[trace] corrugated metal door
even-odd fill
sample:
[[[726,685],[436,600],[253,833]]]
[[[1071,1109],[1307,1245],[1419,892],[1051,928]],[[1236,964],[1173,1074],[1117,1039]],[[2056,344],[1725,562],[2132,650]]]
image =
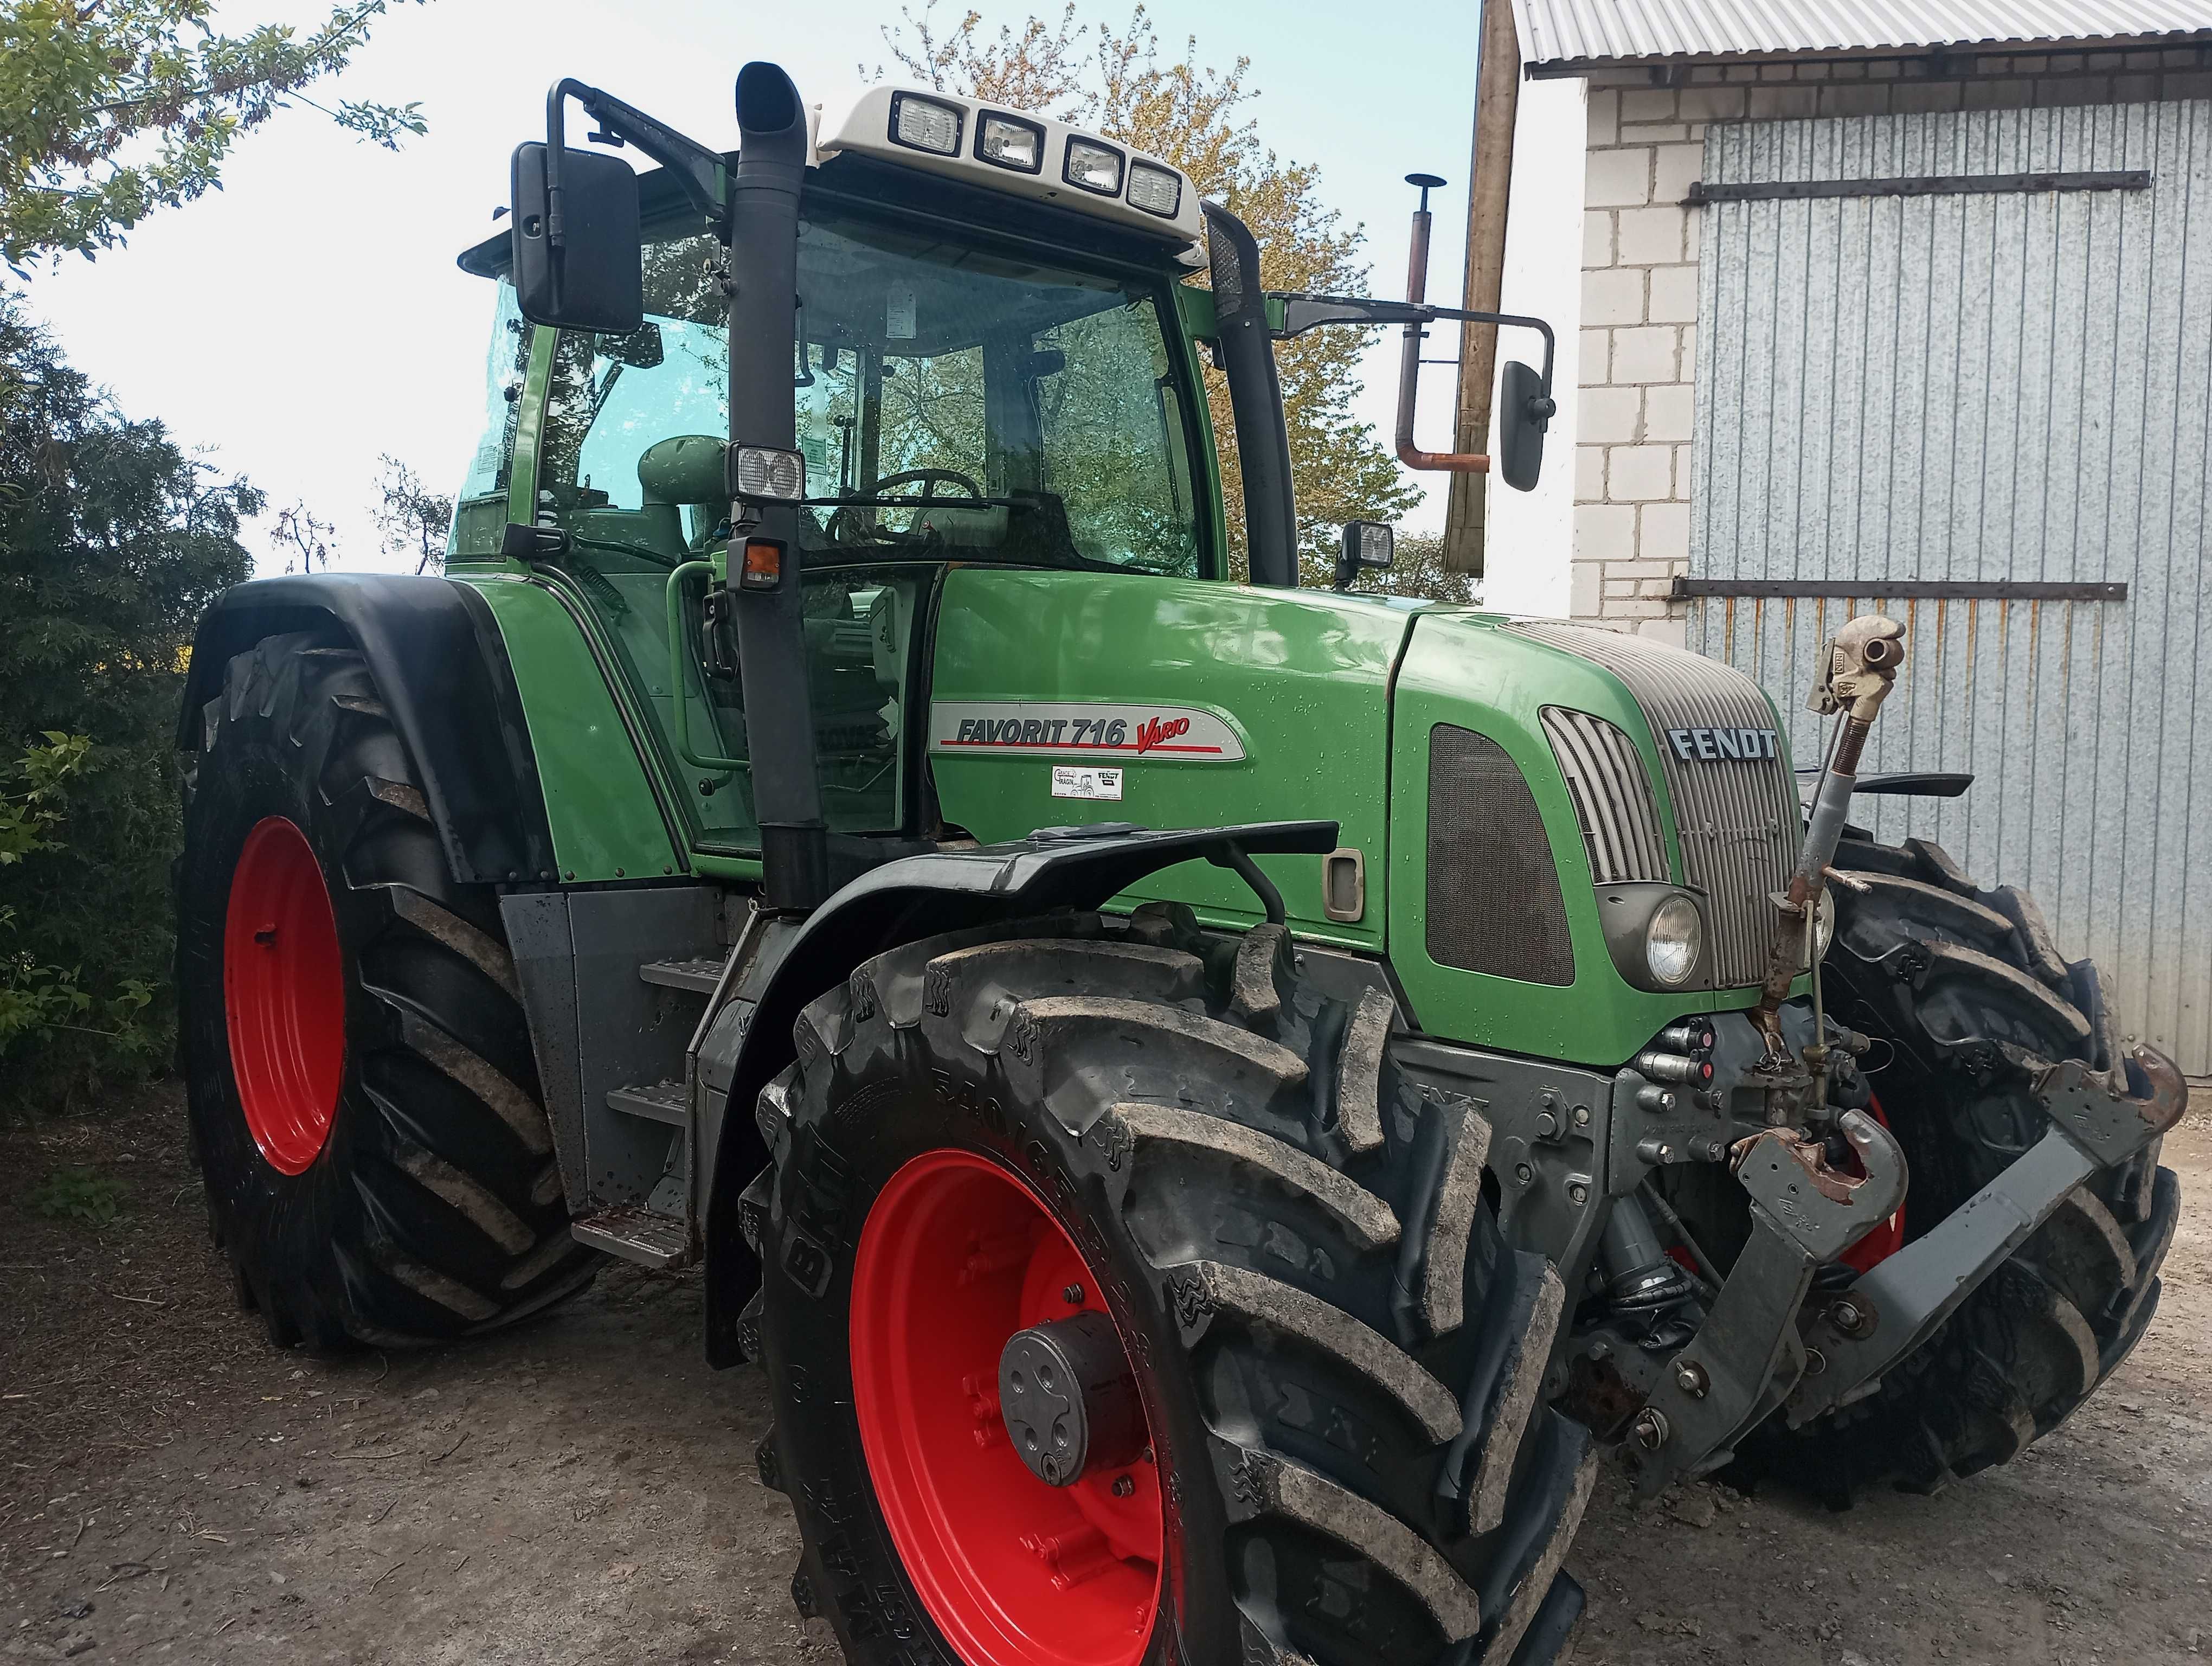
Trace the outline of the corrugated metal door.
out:
[[[1816,756],[1820,733],[1802,704],[1817,643],[1846,616],[1875,606],[1905,618],[1914,657],[1880,725],[1866,769],[1973,770],[1978,784],[1961,800],[1863,800],[1881,837],[1932,836],[1982,881],[2024,884],[2039,897],[2064,952],[2100,961],[2125,1029],[2172,1051],[2190,1073],[2212,1073],[2212,698],[2199,693],[2212,668],[2206,498],[2212,447],[2212,102],[1721,125],[1708,130],[1704,179],[1710,184],[2148,170],[2148,187],[1712,202],[1704,214],[1690,575],[1724,590],[1730,581],[2124,582],[2124,600],[1711,596],[1691,602],[1689,645],[1743,667],[1784,702],[1800,761]]]

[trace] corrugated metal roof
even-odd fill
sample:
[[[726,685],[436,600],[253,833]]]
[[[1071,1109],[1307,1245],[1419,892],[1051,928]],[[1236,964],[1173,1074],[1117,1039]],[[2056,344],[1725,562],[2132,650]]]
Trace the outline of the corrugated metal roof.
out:
[[[1533,67],[1774,53],[1919,50],[2032,42],[2130,39],[2212,31],[2212,0],[1513,0],[1524,60]]]

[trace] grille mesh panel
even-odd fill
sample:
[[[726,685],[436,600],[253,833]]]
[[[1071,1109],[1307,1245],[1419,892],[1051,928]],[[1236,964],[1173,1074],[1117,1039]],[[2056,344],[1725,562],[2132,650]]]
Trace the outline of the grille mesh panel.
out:
[[[1549,706],[1541,711],[1541,720],[1577,810],[1595,882],[1601,885],[1639,881],[1665,881],[1669,876],[1663,835],[1647,771],[1632,740],[1619,727],[1591,714]]]
[[[1656,735],[1680,837],[1686,883],[1706,894],[1712,987],[1737,988],[1758,982],[1763,976],[1774,921],[1771,893],[1785,889],[1802,834],[1796,786],[1784,760],[1681,759],[1665,739],[1668,729],[1694,727],[1771,728],[1776,718],[1764,694],[1751,678],[1718,662],[1610,631],[1553,622],[1518,622],[1510,628],[1599,665],[1618,677],[1640,704]]]
[[[1431,730],[1427,835],[1426,949],[1435,964],[1527,982],[1563,986],[1574,982],[1574,959],[1556,863],[1533,793],[1518,768],[1494,740],[1465,729],[1439,723]]]

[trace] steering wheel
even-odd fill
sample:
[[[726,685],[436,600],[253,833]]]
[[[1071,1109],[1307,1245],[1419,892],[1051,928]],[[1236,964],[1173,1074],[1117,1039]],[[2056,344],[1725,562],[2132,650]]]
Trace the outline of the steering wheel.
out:
[[[985,496],[981,487],[969,477],[955,470],[933,467],[909,470],[879,477],[866,491],[868,496],[881,495],[886,488],[916,483],[923,484],[922,502],[933,500],[935,484],[941,480],[963,487],[965,495],[971,499],[980,499]]]
[[[955,470],[941,468],[917,468],[878,477],[865,489],[863,496],[876,496],[888,488],[920,483],[923,489],[919,502],[925,505],[935,500],[935,487],[939,481],[955,483],[972,500],[984,496],[981,488],[969,477]],[[834,544],[850,542],[859,523],[850,505],[837,509],[824,527],[825,537]],[[901,544],[926,540],[930,535],[927,531],[902,532],[878,526],[872,529],[875,538]]]

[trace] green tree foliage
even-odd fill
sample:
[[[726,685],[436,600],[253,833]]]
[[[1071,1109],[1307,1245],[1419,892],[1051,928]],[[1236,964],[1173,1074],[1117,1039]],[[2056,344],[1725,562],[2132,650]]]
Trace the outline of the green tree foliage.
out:
[[[173,738],[190,645],[197,618],[221,589],[251,575],[251,559],[237,540],[241,517],[260,513],[261,494],[179,450],[158,423],[129,421],[64,362],[57,345],[0,297],[0,1101],[51,1103],[112,1070],[164,1057],[173,941],[167,872],[180,836]]]
[[[933,0],[884,35],[904,79],[1054,116],[1122,140],[1182,167],[1202,195],[1225,203],[1249,225],[1261,247],[1263,283],[1270,289],[1359,295],[1367,283],[1361,230],[1319,203],[1316,169],[1285,161],[1260,141],[1244,58],[1225,71],[1202,64],[1194,38],[1174,58],[1163,57],[1156,32],[1140,4],[1125,27],[1079,22],[1073,0],[1052,21],[1036,16],[989,33],[978,12],[968,11],[949,27],[939,24]],[[1392,519],[1419,501],[1369,424],[1356,421],[1350,407],[1359,389],[1357,359],[1371,334],[1339,327],[1317,331],[1278,346],[1305,583],[1326,585],[1333,570],[1338,526],[1349,518]],[[1245,571],[1241,478],[1224,381],[1209,372],[1207,390],[1221,459],[1235,571]]]
[[[187,203],[220,183],[220,173],[237,138],[294,102],[309,105],[368,142],[395,149],[404,135],[425,131],[417,104],[318,103],[304,90],[342,70],[393,0],[347,0],[304,33],[288,25],[264,24],[233,36],[213,28],[214,0],[0,0],[0,256],[21,275],[29,264],[71,250],[89,257],[114,246],[155,208]]]

